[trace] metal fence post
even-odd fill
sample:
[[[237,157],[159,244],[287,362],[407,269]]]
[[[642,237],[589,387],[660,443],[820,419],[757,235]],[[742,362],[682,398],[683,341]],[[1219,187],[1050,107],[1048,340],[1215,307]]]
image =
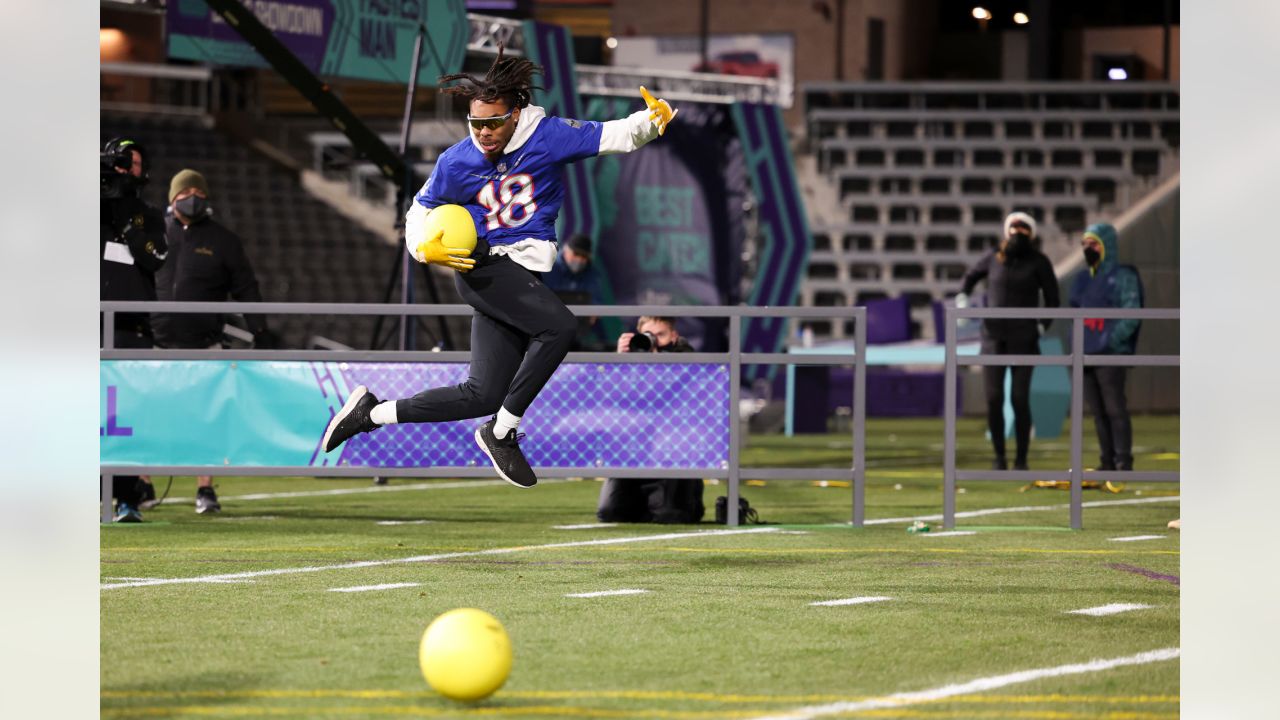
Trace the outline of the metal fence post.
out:
[[[1083,421],[1083,358],[1084,354],[1083,341],[1083,317],[1074,317],[1072,321],[1072,349],[1071,414],[1071,476],[1070,499],[1070,522],[1072,529],[1082,529],[1082,484],[1083,478],[1082,455]]]
[[[729,319],[729,428],[730,432],[727,505],[726,523],[730,527],[739,525],[740,467],[741,435],[739,414],[741,375],[741,314],[734,314]]]
[[[956,325],[957,320],[954,307],[944,305],[945,350],[944,393],[944,498],[943,525],[945,529],[953,529],[955,521],[956,460],[956,402],[957,390]]]
[[[855,354],[853,400],[853,507],[852,526],[862,528],[865,518],[865,430],[866,408],[866,307],[855,308]]]
[[[114,475],[110,474],[102,474],[100,478],[101,513],[100,518],[102,524],[110,524],[113,519],[113,512],[112,503],[113,495]]]

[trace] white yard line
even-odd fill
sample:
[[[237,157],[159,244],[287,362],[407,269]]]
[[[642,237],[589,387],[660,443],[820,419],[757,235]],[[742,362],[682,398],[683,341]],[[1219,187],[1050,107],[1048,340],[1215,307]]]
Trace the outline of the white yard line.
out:
[[[955,518],[965,518],[1010,513],[1069,509],[1070,504],[1062,504],[1023,506],[1000,508],[993,508],[955,513]],[[1082,504],[1084,508],[1180,501],[1180,496],[1169,497],[1098,501],[1086,502]],[[866,525],[892,524],[897,523],[911,522],[917,520],[943,520],[942,514],[872,519],[864,521]]]
[[[1115,603],[1107,605],[1070,611],[1066,614],[1074,614],[1092,616],[1106,616],[1136,610],[1153,608],[1153,606],[1144,604],[1130,603]]]
[[[849,701],[804,707],[789,711],[753,718],[753,720],[807,720],[818,717],[869,710],[900,707],[935,701],[947,698],[991,691],[1005,686],[1061,676],[1105,671],[1118,667],[1137,665],[1176,659],[1180,656],[1180,648],[1165,648],[1123,657],[1092,660],[1088,662],[1027,670],[975,679],[968,682],[942,686],[926,690],[899,693],[861,701]]]
[[[347,592],[345,593],[372,591],[394,589],[420,586],[420,583],[391,583],[387,584],[345,587],[339,588],[331,588],[327,591],[334,592]]]
[[[1152,540],[1164,539],[1165,535],[1139,535],[1137,536],[1133,536],[1109,538],[1109,541],[1116,542],[1130,542]]]
[[[562,525],[551,526],[554,528],[552,529],[567,530],[594,529],[613,527],[617,526],[617,523],[592,523],[590,524]]]
[[[102,584],[99,590],[109,590],[122,588],[212,582],[232,582],[250,578],[378,567],[393,565],[427,562],[458,558],[500,555],[539,550],[594,546],[733,535],[776,532],[776,528],[764,527],[760,528],[746,528],[624,537],[538,545],[495,548],[484,550],[434,554],[384,560],[360,561],[329,565],[284,568],[183,578],[163,578],[144,581]]]
[[[413,525],[431,524],[434,521],[428,520],[385,520],[383,521],[377,521],[375,525],[386,526]]]
[[[949,537],[960,536],[977,535],[976,531],[944,531],[940,532],[917,533],[918,536],[923,537]]]
[[[893,598],[881,596],[866,596],[815,602],[809,603],[812,606],[838,606],[862,604],[886,601],[892,600]]]
[[[643,589],[622,589],[618,590],[604,591],[568,594],[564,597],[577,598],[590,598],[610,596],[633,595],[647,593],[650,591]]]

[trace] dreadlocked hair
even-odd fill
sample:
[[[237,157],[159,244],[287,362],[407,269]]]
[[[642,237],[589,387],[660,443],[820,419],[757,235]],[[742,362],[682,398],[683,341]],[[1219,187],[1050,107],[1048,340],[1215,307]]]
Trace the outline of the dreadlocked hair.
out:
[[[442,88],[443,93],[460,97],[469,102],[478,100],[487,104],[501,100],[507,104],[509,110],[520,109],[530,105],[533,89],[544,89],[531,83],[535,74],[544,74],[543,67],[525,58],[506,58],[503,54],[503,45],[499,44],[497,56],[483,78],[478,79],[467,73],[458,73],[440,76],[437,82],[441,85],[456,81],[460,84]]]

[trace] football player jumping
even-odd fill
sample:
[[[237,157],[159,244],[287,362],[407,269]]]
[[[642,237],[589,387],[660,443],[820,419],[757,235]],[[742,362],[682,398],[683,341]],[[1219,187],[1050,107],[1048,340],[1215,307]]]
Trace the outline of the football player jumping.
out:
[[[471,334],[471,359],[468,379],[460,385],[429,389],[406,399],[380,401],[364,386],[358,386],[329,424],[322,442],[327,453],[354,435],[392,423],[453,421],[493,415],[475,431],[475,439],[502,478],[518,487],[532,488],[538,480],[518,444],[523,435],[516,432],[522,416],[567,354],[576,330],[576,319],[561,300],[540,281],[540,273],[551,270],[556,256],[555,224],[564,196],[565,165],[583,158],[634,151],[665,132],[676,111],[640,87],[647,109],[605,123],[547,116],[543,108],[531,104],[534,76],[543,70],[525,58],[504,58],[500,48],[496,59],[482,79],[463,73],[442,76],[439,83],[459,82],[442,91],[468,100],[470,135],[441,154],[427,182],[416,195],[405,219],[405,240],[416,261],[454,268],[457,292],[474,310]],[[476,221],[478,241],[474,252],[444,245],[443,230],[425,238],[425,219],[432,209],[447,203],[464,206]]]

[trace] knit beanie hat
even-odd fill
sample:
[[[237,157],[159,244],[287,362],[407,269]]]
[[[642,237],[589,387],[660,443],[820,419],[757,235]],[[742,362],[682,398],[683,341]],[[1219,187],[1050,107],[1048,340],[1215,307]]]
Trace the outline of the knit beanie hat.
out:
[[[195,170],[189,169],[183,169],[176,174],[172,179],[169,187],[168,200],[171,204],[177,195],[189,188],[195,188],[202,191],[207,197],[209,193],[208,185],[203,175]]]
[[[1037,225],[1035,220],[1032,216],[1024,212],[1018,211],[1009,214],[1004,221],[1004,233],[1005,237],[1009,236],[1011,227],[1015,222],[1025,224],[1030,230],[1030,238],[1034,240],[1037,236]]]

